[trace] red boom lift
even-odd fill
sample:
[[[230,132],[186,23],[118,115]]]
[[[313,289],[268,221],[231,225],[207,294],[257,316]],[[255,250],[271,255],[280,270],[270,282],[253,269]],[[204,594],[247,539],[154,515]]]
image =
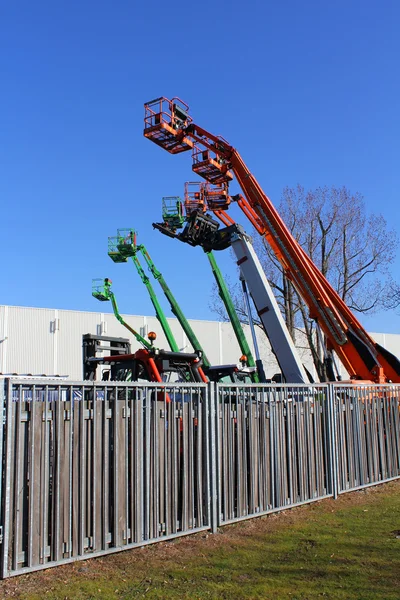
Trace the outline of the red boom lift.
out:
[[[189,107],[178,98],[169,99],[162,97],[145,103],[145,119],[144,136],[172,154],[192,150],[193,171],[214,186],[218,186],[221,192],[214,205],[209,206],[226,226],[235,223],[226,211],[230,200],[236,201],[250,222],[269,244],[283,267],[287,276],[291,280],[309,308],[310,314],[325,334],[328,353],[334,350],[352,379],[378,382],[400,382],[400,360],[373,340],[338,294],[322,274],[290,232],[275,208],[247,167],[237,150],[223,138],[210,133],[193,122],[189,114]],[[233,196],[228,201],[227,187],[235,175],[244,195]]]

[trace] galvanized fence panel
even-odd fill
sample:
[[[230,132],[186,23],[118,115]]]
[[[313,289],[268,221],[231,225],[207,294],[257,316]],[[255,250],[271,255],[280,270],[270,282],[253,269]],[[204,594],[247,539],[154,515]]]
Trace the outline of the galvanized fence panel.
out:
[[[214,532],[219,525],[268,513],[400,477],[400,386],[322,384],[314,385],[154,384],[57,382],[10,379],[5,388],[0,387],[0,410],[4,417],[0,431],[0,483],[1,511],[0,576],[4,577],[163,540],[211,528]]]
[[[215,417],[217,466],[218,524],[227,523],[319,499],[333,494],[332,471],[333,455],[330,412],[328,398],[328,385],[241,385],[217,384],[217,405]]]
[[[3,541],[1,547],[1,577],[16,574],[210,528],[210,512],[208,434],[208,390],[205,384],[166,385],[94,384],[66,384],[36,383],[14,380],[7,384],[3,497]]]
[[[337,457],[337,463],[338,493],[353,490],[400,477],[400,386],[392,385],[340,385],[336,384],[331,386],[333,400]]]

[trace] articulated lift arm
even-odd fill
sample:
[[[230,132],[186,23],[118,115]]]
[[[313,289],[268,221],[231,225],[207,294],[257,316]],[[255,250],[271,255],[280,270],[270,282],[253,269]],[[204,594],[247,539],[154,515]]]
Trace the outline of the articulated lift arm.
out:
[[[347,306],[291,234],[279,214],[254,177],[235,148],[220,136],[216,136],[194,123],[188,113],[188,106],[178,99],[159,98],[145,104],[145,136],[172,154],[192,150],[193,171],[212,184],[228,184],[235,176],[245,196],[237,198],[238,204],[246,216],[270,245],[285,271],[309,307],[311,317],[319,324],[327,339],[329,350],[334,350],[352,379],[372,380],[382,384],[387,381],[400,382],[400,361],[372,339]],[[225,211],[219,211],[222,219]]]
[[[111,301],[114,314],[118,321],[133,334],[137,341],[142,344],[142,346],[148,349],[152,349],[152,344],[150,343],[144,338],[127,323],[120,314],[115,296],[111,288],[111,280],[107,278],[103,279],[93,279],[92,284],[92,295],[97,299],[101,301]]]

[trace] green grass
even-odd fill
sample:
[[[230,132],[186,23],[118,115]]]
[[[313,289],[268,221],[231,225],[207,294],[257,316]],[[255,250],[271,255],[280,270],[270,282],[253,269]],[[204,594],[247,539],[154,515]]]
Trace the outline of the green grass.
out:
[[[105,557],[19,577],[0,583],[0,596],[33,600],[54,599],[88,600],[93,598],[123,600],[134,598],[196,598],[235,599],[248,598],[304,600],[317,598],[398,600],[400,596],[400,541],[393,532],[400,530],[400,481],[341,496],[337,501],[327,500],[274,515],[243,522],[223,528],[217,535],[202,534]]]

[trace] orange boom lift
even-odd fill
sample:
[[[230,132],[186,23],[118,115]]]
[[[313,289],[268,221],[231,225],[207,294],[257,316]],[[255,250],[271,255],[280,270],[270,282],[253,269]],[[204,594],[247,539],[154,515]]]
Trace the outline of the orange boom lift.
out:
[[[326,336],[328,352],[335,351],[351,379],[371,381],[379,383],[400,382],[400,360],[373,340],[348,307],[291,234],[269,198],[265,194],[236,149],[223,138],[210,133],[193,122],[187,105],[178,98],[169,99],[162,97],[145,103],[145,119],[144,136],[172,154],[191,151],[193,163],[192,168],[195,173],[220,190],[219,202],[208,205],[226,226],[234,222],[227,213],[230,201],[236,201],[250,222],[269,244],[283,267],[285,272],[309,307],[310,315],[318,324]],[[244,195],[229,197],[227,191],[229,183],[235,175]]]

